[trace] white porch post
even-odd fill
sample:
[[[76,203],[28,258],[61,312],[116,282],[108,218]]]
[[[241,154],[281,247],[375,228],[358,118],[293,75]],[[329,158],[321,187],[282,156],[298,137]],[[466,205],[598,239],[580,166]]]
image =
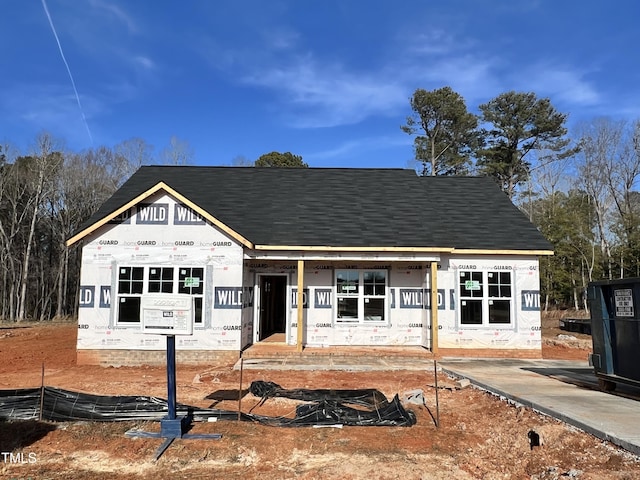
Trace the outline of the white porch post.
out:
[[[304,317],[303,300],[304,272],[304,260],[298,260],[297,271],[297,351],[301,353],[303,349],[304,329]]]
[[[430,271],[430,286],[431,302],[430,300],[431,308],[431,328],[432,352],[435,356],[438,352],[438,301],[437,278],[438,262],[431,262]]]

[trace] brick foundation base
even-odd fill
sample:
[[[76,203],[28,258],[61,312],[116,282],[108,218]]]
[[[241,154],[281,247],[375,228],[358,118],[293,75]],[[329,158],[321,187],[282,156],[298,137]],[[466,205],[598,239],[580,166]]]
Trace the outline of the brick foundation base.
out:
[[[94,365],[119,367],[122,366],[140,366],[144,365],[157,366],[162,366],[166,365],[166,350],[160,351],[124,350],[77,350],[77,365]],[[203,365],[214,366],[233,365],[239,358],[239,351],[188,351],[178,350],[176,353],[176,364],[191,365]]]
[[[439,348],[438,353],[438,357],[491,358],[510,358],[533,359],[542,359],[542,351],[539,349],[511,349],[507,350],[493,349],[472,349],[450,348]]]

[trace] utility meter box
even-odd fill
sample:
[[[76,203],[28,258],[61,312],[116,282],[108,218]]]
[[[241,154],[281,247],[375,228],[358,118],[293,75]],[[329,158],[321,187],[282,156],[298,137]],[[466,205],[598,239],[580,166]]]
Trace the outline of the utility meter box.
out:
[[[142,332],[150,334],[177,335],[193,335],[194,313],[194,300],[191,295],[183,294],[148,294],[141,297]]]

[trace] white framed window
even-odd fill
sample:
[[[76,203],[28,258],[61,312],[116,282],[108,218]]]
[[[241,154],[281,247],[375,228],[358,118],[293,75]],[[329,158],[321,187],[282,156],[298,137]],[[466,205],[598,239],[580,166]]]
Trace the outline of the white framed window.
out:
[[[337,322],[346,323],[386,322],[388,309],[387,278],[387,270],[355,270],[336,270],[335,274],[336,284],[337,314]]]
[[[118,267],[117,298],[117,323],[140,323],[140,299],[144,291],[144,267],[124,267]]]
[[[203,319],[204,271],[202,267],[147,266],[146,266],[119,266],[117,276],[117,300],[116,323],[123,325],[140,324],[140,311],[141,297],[147,293],[184,293],[194,295],[195,325],[202,325]]]
[[[191,294],[194,298],[194,307],[195,325],[202,324],[203,318],[204,277],[204,269],[201,267],[181,267],[177,268],[178,273],[177,293]]]
[[[512,285],[513,276],[511,271],[459,271],[459,312],[461,325],[512,325],[513,290]]]

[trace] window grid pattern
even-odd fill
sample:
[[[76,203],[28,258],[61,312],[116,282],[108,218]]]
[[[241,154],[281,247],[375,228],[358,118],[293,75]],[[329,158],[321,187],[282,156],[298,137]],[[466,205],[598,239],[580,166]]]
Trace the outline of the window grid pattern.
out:
[[[511,324],[512,290],[512,271],[459,271],[460,310],[460,324],[465,325],[476,325]]]
[[[204,269],[200,267],[135,267],[123,266],[118,268],[117,299],[118,309],[116,317],[117,323],[126,324],[139,323],[141,319],[141,296],[146,293],[163,293],[170,294],[175,292],[194,295],[195,325],[203,324]]]
[[[386,322],[387,298],[387,272],[375,270],[337,270],[336,276],[337,322]]]
[[[118,272],[118,322],[123,324],[132,323],[140,322],[140,300],[144,290],[144,267],[119,267]]]
[[[149,277],[148,288],[149,293],[173,293],[173,274],[174,270],[173,267],[149,267]]]
[[[200,267],[185,267],[187,268],[181,267],[178,273],[178,293],[182,293],[189,294],[194,296],[195,320],[195,324],[202,324],[203,316],[204,269]]]

